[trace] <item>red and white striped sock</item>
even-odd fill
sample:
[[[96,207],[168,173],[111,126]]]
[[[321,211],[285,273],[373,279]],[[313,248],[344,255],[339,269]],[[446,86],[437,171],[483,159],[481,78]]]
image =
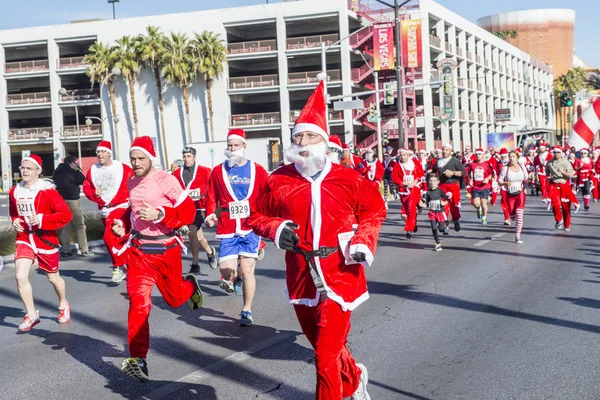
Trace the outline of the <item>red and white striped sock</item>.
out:
[[[516,230],[516,236],[520,237],[523,226],[523,214],[524,210],[520,209],[519,209],[517,210],[516,211],[516,219],[515,217],[516,224],[515,222]]]

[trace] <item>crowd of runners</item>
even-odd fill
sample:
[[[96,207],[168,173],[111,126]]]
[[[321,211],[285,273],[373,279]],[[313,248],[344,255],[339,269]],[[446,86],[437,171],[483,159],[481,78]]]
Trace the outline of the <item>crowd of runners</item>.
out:
[[[483,226],[488,224],[489,206],[501,205],[504,225],[515,224],[515,243],[522,243],[526,190],[540,198],[554,214],[557,229],[570,230],[570,212],[580,210],[576,194],[581,193],[585,209],[598,200],[599,150],[577,152],[550,146],[542,140],[524,154],[520,149],[466,149],[458,158],[451,143],[431,152],[400,149],[394,154],[388,150],[381,163],[370,149],[359,158],[336,136],[328,133],[322,83],[307,102],[292,131],[292,144],[285,152],[286,162],[270,174],[260,165],[246,158],[247,136],[241,128],[228,131],[224,162],[211,170],[198,164],[194,147],[187,146],[182,150],[183,166],[170,173],[154,167],[156,154],[151,137],[135,137],[129,150],[129,165],[113,159],[111,142],[102,140],[95,151],[99,162],[90,168],[82,192],[96,204],[105,227],[104,241],[112,263],[112,282],[126,281],[130,305],[128,316],[128,344],[130,356],[122,362],[122,371],[137,382],[148,382],[149,321],[152,288],[156,285],[169,306],[178,307],[187,302],[193,311],[201,308],[205,299],[198,281],[200,251],[205,252],[209,268],[221,270],[220,287],[227,292],[241,295],[240,326],[253,325],[252,303],[256,289],[255,270],[257,261],[264,255],[264,237],[286,252],[286,281],[289,298],[302,329],[314,349],[317,378],[316,397],[320,399],[370,399],[367,390],[368,374],[365,365],[356,362],[346,346],[352,311],[368,298],[364,268],[373,262],[379,233],[390,200],[400,200],[405,236],[410,240],[418,229],[418,217],[425,209],[436,252],[442,250],[440,236],[461,229],[461,185],[466,186],[466,195]],[[71,212],[52,184],[41,178],[42,158],[31,154],[20,162],[22,181],[10,191],[9,211],[17,235],[15,260],[17,287],[27,313],[17,331],[27,332],[40,322],[28,276],[34,261],[45,272],[58,297],[58,323],[69,323],[71,314],[64,281],[60,276],[58,229],[70,222]],[[216,227],[218,248],[207,243],[202,227]],[[183,277],[182,253],[187,253],[186,236],[193,260],[188,274]]]

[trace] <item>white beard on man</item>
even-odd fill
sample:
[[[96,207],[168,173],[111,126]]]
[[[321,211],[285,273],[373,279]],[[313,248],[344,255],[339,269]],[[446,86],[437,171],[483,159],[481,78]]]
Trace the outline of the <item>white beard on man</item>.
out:
[[[224,154],[227,159],[228,165],[231,168],[235,167],[241,164],[245,157],[245,150],[244,148],[233,151],[231,151],[227,149],[225,149]]]
[[[311,145],[301,146],[293,144],[284,152],[286,160],[295,164],[298,171],[305,177],[312,177],[324,169],[328,158],[327,151],[327,145],[326,141]],[[309,154],[305,155],[300,154],[305,152]]]

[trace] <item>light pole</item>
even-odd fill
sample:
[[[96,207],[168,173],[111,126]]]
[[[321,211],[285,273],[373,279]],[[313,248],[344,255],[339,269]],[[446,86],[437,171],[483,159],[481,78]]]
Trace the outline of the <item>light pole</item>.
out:
[[[107,121],[108,117],[106,117],[102,119],[98,117],[92,116],[85,116],[85,123],[88,128],[89,129],[90,129],[93,122],[92,120],[96,120],[100,122],[101,125],[106,119]],[[116,116],[114,116],[113,120],[117,123],[119,122],[119,118],[117,114]],[[104,138],[104,134],[103,132],[103,136]]]
[[[382,139],[381,124],[380,103],[379,90],[379,86],[378,71],[371,69],[371,71],[374,77],[375,87],[376,92],[375,95],[377,122],[376,126],[377,134],[377,147],[378,159],[383,162],[383,154]],[[355,50],[354,52],[356,55],[360,55],[363,60],[367,66],[369,65],[363,53],[359,50]]]
[[[117,3],[120,1],[118,0],[107,0],[108,3],[112,3],[113,13],[113,19],[116,19],[115,7],[115,3]]]
[[[113,117],[114,141],[114,153],[117,159],[119,155],[118,136],[118,129],[117,125],[119,121],[118,115],[114,114]],[[118,67],[113,67],[110,74],[104,79],[100,83],[103,85],[107,83],[113,76],[120,76],[122,72]],[[100,88],[100,98],[102,95],[102,86]],[[111,108],[111,115],[113,111]],[[110,93],[109,96],[110,98]]]
[[[75,98],[70,94],[69,93],[66,88],[62,87],[59,91],[60,96],[65,96],[69,97],[72,101],[75,109],[76,121],[77,138],[78,148],[78,159],[79,165],[81,168],[81,147],[80,134],[79,117],[77,104]],[[63,127],[63,131],[64,133],[64,129]]]

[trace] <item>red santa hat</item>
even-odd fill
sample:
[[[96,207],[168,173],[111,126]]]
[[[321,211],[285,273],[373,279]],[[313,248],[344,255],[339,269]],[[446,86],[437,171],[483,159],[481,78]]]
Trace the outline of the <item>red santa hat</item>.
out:
[[[482,148],[478,148],[475,150],[475,154],[483,154],[485,153],[483,149]]]
[[[464,146],[465,151],[466,150],[469,149],[470,151],[471,147],[471,146],[467,144],[467,145]]]
[[[540,140],[539,146],[540,150],[543,148],[548,148],[548,143],[543,140],[541,142]]]
[[[341,141],[338,135],[331,135],[329,139],[329,142],[328,147],[334,148],[339,150],[342,151],[343,149]]]
[[[427,151],[424,149],[420,149],[419,152],[421,154],[427,154]]]
[[[247,143],[246,138],[246,134],[244,130],[240,129],[230,129],[227,135],[227,140],[234,139],[236,139],[242,141],[243,143]]]
[[[537,148],[534,146],[532,146],[529,150],[529,152],[533,151],[537,151]]]
[[[404,148],[400,149],[399,148],[399,153],[406,153],[410,155],[411,153],[412,152],[408,149]]]
[[[563,149],[558,145],[553,148],[552,148],[551,152],[553,153],[557,153],[558,152],[563,153]]]
[[[345,150],[349,150],[349,148],[348,144],[344,143],[342,145],[342,149]]]
[[[506,148],[501,148],[500,152],[498,153],[502,156],[503,155],[508,155],[509,152],[508,151]]]
[[[29,156],[23,158],[22,161],[28,161],[34,164],[40,169],[42,169],[42,160],[39,156],[34,154],[30,154]]]
[[[102,140],[98,145],[96,149],[96,151],[101,150],[103,150],[107,152],[112,154],[112,146],[111,142],[104,140]]]
[[[308,100],[303,109],[300,115],[296,120],[292,132],[292,136],[306,131],[316,133],[323,137],[325,141],[329,141],[326,113],[326,107],[324,95],[324,82],[321,81]]]
[[[149,136],[137,136],[133,141],[129,150],[129,154],[130,153],[135,150],[141,151],[149,157],[153,162],[156,158],[156,154],[152,140]]]
[[[516,152],[520,154],[524,153],[523,152],[522,148],[520,147],[519,147],[515,149]]]
[[[589,152],[589,150],[587,148],[583,148],[579,151],[582,152],[590,153]]]

